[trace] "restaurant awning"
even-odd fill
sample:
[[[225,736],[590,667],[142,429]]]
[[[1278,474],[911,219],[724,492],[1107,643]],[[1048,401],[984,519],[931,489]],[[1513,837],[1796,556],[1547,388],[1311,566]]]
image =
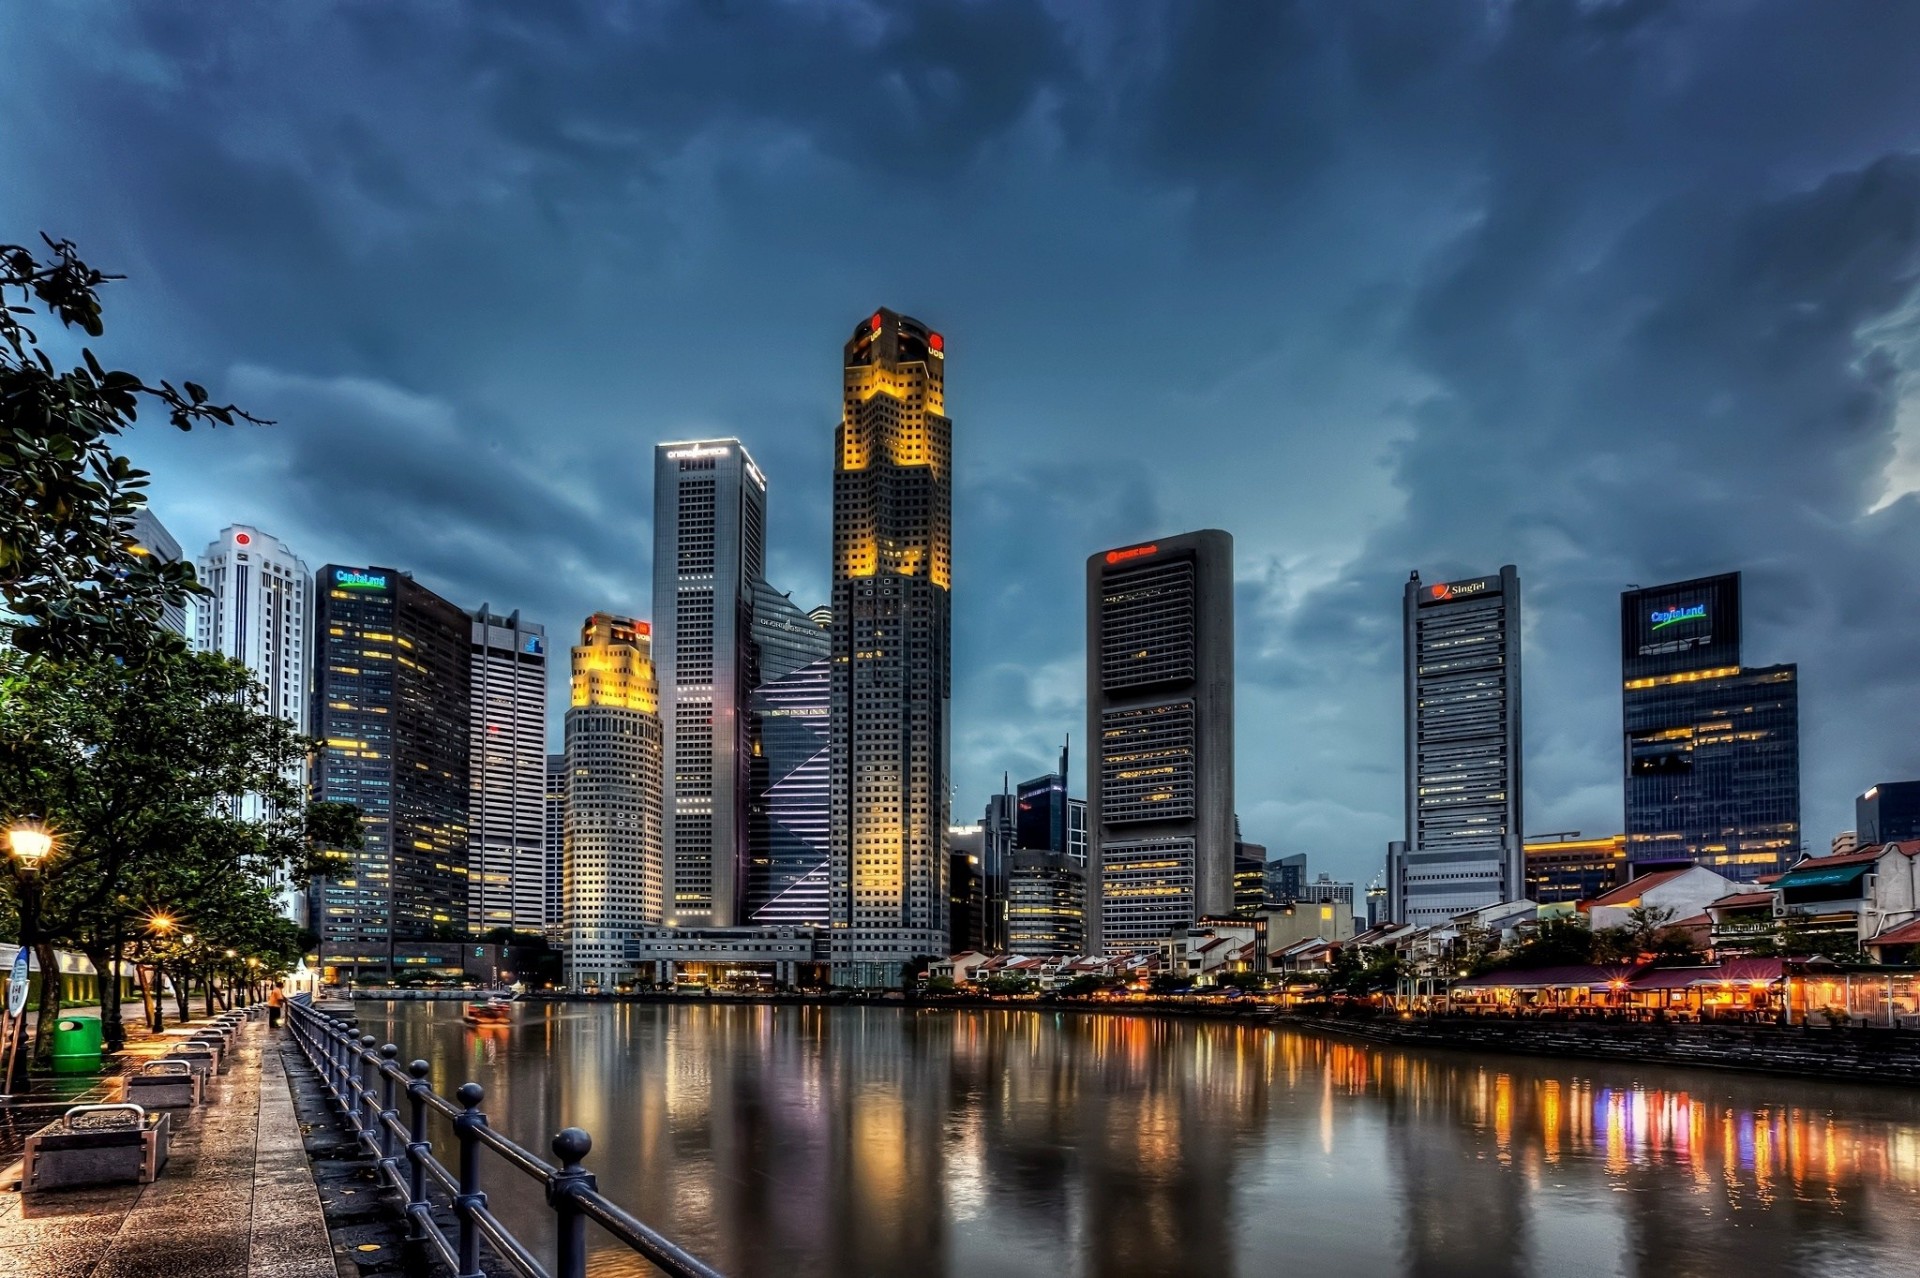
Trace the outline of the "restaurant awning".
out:
[[[1821,886],[1835,886],[1849,883],[1857,879],[1873,868],[1871,863],[1859,863],[1851,865],[1830,867],[1812,867],[1790,871],[1777,880],[1774,886],[1781,889]]]

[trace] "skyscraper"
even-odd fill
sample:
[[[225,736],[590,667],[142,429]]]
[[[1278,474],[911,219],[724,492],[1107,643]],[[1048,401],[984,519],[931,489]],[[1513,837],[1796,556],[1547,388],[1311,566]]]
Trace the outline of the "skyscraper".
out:
[[[128,530],[134,555],[150,555],[163,562],[178,562],[182,557],[182,547],[150,509],[143,506],[134,515]],[[160,621],[162,627],[190,641],[194,639],[196,627],[190,619],[189,604],[167,603],[162,606]]]
[[[1019,957],[1076,957],[1086,952],[1085,904],[1086,896],[1086,870],[1064,852],[1019,849],[1013,852],[1007,867],[1006,952]]]
[[[1405,840],[1391,849],[1388,876],[1392,920],[1426,926],[1481,906],[1523,898],[1525,887],[1522,814],[1521,657],[1520,585],[1515,567],[1507,564],[1496,575],[1427,585],[1413,572],[1403,593],[1404,650]]]
[[[1879,782],[1856,798],[1855,846],[1866,847],[1892,841],[1903,841],[1920,838],[1920,781]]]
[[[1626,840],[1632,866],[1693,861],[1739,881],[1782,869],[1800,850],[1797,665],[1741,666],[1740,574],[1727,574],[1625,592],[1621,596]]]
[[[356,804],[361,814],[364,847],[341,855],[340,869],[316,882],[312,895],[323,966],[356,973],[392,974],[400,965],[424,969],[445,965],[448,954],[426,948],[428,942],[458,941],[466,936],[471,638],[468,614],[406,575],[390,568],[326,565],[318,576],[315,605],[314,734],[325,741],[314,763],[313,790],[318,799]]]
[[[662,831],[663,735],[648,623],[599,612],[588,618],[572,654],[570,705],[565,718],[567,781],[564,865],[565,969],[568,986],[612,988],[628,976],[627,942],[637,929],[661,920],[663,872]]]
[[[748,700],[749,760],[747,923],[764,925],[801,925],[824,928],[829,925],[829,723],[831,704],[830,632],[762,580],[753,584],[752,640],[759,683]]]
[[[558,944],[564,941],[564,881],[567,780],[566,755],[563,751],[546,755],[547,766],[544,802],[545,895],[543,907],[543,930],[549,942]]]
[[[664,825],[666,853],[665,923],[678,927],[733,926],[744,919],[747,881],[749,769],[747,703],[756,682],[751,653],[752,584],[763,575],[766,480],[738,440],[728,439],[660,444],[655,453],[653,588],[654,658],[661,685],[665,757]]]
[[[243,662],[261,681],[268,709],[287,721],[297,733],[308,733],[311,709],[309,687],[313,579],[305,564],[278,540],[249,526],[233,525],[223,529],[196,561],[196,577],[209,592],[197,600],[195,649],[219,653]],[[278,884],[287,913],[304,921],[304,913],[284,883]],[[252,819],[262,814],[259,796],[248,795],[242,801],[242,814]],[[298,784],[307,781],[303,764],[288,778]]]
[[[944,339],[916,320],[883,309],[858,325],[843,352],[843,418],[836,434],[832,587],[833,628],[830,769],[832,814],[833,980],[845,986],[898,985],[912,959],[947,953],[948,706],[950,694],[951,424],[944,411]]]
[[[500,617],[484,604],[471,617],[470,803],[468,871],[470,929],[481,934],[502,927],[539,935],[546,923],[546,771],[547,650],[544,626],[522,620],[518,611]]]
[[[1202,917],[1227,915],[1232,907],[1234,823],[1234,683],[1232,538],[1220,530],[1204,530],[1093,554],[1087,563],[1088,811],[1093,866],[1089,871],[1088,931],[1093,952],[1157,947]]]

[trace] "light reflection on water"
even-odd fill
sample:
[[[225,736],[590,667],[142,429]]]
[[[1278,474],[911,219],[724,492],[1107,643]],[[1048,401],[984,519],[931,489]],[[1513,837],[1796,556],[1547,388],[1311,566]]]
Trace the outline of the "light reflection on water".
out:
[[[1066,1013],[707,1005],[519,1005],[511,1028],[467,1029],[455,1004],[361,1004],[364,1030],[428,1060],[443,1091],[470,1077],[486,1086],[490,1121],[543,1154],[559,1125],[580,1125],[595,1135],[589,1165],[611,1197],[734,1276],[862,1275],[955,1278],[1025,1273],[1109,1276],[1327,1271],[1432,1278],[1888,1276],[1920,1272],[1920,1099],[1906,1090],[1646,1067],[1391,1049],[1231,1024]],[[548,1248],[545,1212],[501,1168],[489,1186],[496,1211]],[[644,1266],[610,1253],[596,1254],[594,1274],[646,1273]]]

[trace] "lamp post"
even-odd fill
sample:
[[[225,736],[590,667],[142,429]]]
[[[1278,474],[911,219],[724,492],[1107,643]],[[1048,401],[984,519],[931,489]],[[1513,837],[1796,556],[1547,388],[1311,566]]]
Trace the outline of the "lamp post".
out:
[[[7,833],[10,851],[19,868],[19,946],[23,954],[31,955],[39,939],[40,884],[38,871],[41,864],[53,849],[53,837],[38,819],[29,817],[14,824]],[[24,1038],[25,1009],[23,1005],[19,1013],[19,1024],[15,1026],[4,1087],[10,1095],[26,1089],[27,1065]],[[43,983],[50,977],[43,971]]]

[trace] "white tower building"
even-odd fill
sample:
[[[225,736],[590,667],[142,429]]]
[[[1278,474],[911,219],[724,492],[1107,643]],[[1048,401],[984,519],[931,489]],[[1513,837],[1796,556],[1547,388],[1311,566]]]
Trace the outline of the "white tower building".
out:
[[[540,934],[546,921],[547,649],[543,625],[522,621],[519,611],[500,617],[484,604],[472,616],[470,739],[470,800],[468,826],[468,927],[481,934],[504,926],[529,935]]]

